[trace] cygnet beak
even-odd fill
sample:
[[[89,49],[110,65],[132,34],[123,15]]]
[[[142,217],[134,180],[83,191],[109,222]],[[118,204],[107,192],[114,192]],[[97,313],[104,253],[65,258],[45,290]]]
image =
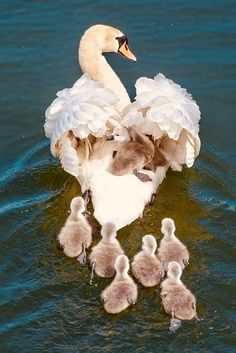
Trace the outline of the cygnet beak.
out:
[[[106,141],[110,141],[114,140],[115,136],[114,138],[114,135],[111,135],[106,137]]]

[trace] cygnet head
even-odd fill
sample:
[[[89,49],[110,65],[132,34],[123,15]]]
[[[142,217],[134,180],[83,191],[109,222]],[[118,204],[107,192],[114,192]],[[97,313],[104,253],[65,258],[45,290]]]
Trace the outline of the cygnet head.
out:
[[[107,136],[106,139],[108,141],[126,142],[127,140],[127,143],[130,139],[129,134],[127,129],[123,127],[115,127],[114,131],[113,131],[112,135]]]
[[[107,223],[103,224],[101,231],[101,234],[104,241],[110,241],[116,237],[116,228],[115,224],[111,223]]]
[[[166,239],[171,239],[175,232],[175,224],[173,220],[174,219],[169,218],[165,218],[162,220],[162,224],[161,231]]]
[[[85,211],[85,207],[84,200],[82,197],[74,197],[72,200],[70,205],[71,213],[76,214],[80,214],[84,212]]]
[[[180,280],[182,273],[181,267],[180,267],[179,263],[178,263],[174,261],[170,262],[169,261],[167,275],[168,278],[176,281]]]
[[[114,265],[117,274],[127,274],[127,273],[129,269],[129,261],[127,256],[125,255],[119,255],[116,259],[115,263],[115,267]]]
[[[136,61],[136,57],[134,55],[130,50],[128,46],[128,40],[127,36],[123,34],[120,30],[110,26],[98,24],[91,27],[87,30],[85,32],[81,39],[79,51],[79,57],[83,54],[83,49],[91,47],[94,51],[107,52],[112,52],[119,53],[131,60]]]
[[[154,255],[156,250],[157,246],[156,240],[154,236],[147,234],[149,235],[145,235],[142,239],[142,249],[146,252],[151,255]]]

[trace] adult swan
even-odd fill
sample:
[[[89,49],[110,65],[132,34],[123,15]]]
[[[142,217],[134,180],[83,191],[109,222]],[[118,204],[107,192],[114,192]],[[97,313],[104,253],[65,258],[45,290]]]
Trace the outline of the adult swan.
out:
[[[57,93],[57,97],[46,110],[46,119],[44,127],[46,136],[51,139],[51,151],[54,157],[59,158],[65,171],[75,176],[79,182],[83,193],[89,190],[91,194],[95,217],[101,225],[107,222],[114,222],[118,230],[142,216],[145,205],[149,203],[166,174],[168,167],[180,171],[185,163],[190,168],[200,151],[199,128],[200,112],[197,104],[185,90],[161,74],[157,74],[153,79],[142,77],[137,80],[135,102],[131,103],[128,93],[118,77],[101,53],[106,52],[118,52],[130,59],[136,61],[135,57],[128,48],[128,39],[122,32],[115,28],[103,25],[96,25],[91,27],[86,31],[81,39],[79,49],[79,62],[84,75],[70,88],[63,89]],[[154,145],[156,153],[153,159],[152,168],[145,168],[135,173],[123,175],[113,175],[110,171],[110,166],[113,160],[114,154],[125,142],[110,141],[107,137],[122,127],[126,127],[128,132],[131,126],[140,136],[147,135]],[[166,163],[158,163],[158,153],[165,157]]]

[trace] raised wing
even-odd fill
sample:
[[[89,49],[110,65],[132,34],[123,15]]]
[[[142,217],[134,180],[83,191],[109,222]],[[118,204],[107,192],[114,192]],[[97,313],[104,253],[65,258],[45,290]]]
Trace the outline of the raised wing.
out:
[[[103,136],[108,127],[108,122],[114,122],[114,118],[119,120],[119,115],[114,109],[114,105],[118,102],[118,98],[111,90],[104,88],[102,84],[96,81],[91,80],[85,73],[78,81],[76,81],[72,88],[67,88],[57,92],[57,97],[47,109],[45,114],[46,120],[44,125],[45,135],[51,139],[51,152],[55,157],[59,157],[63,168],[72,175],[77,176],[79,172],[79,166],[86,156],[86,152],[88,149],[88,141],[78,146],[78,142],[75,138],[85,139],[90,135],[97,137]]]
[[[181,170],[182,164],[186,164],[190,168],[193,164],[195,159],[199,153],[200,148],[199,129],[200,111],[198,106],[189,93],[171,80],[166,78],[163,74],[157,74],[153,80],[145,77],[139,78],[136,83],[136,93],[135,102],[131,103],[124,111],[124,117],[122,121],[123,125],[129,127],[133,125],[138,127],[141,132],[152,136],[154,140],[160,140],[159,145],[162,150],[169,161],[173,170]]]

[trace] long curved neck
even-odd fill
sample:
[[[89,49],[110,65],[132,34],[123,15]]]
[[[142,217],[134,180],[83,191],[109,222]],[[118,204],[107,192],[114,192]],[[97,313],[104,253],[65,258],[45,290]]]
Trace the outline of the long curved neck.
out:
[[[84,36],[81,40],[79,50],[79,61],[81,69],[83,72],[88,74],[90,78],[94,80],[99,81],[103,83],[105,87],[110,89],[119,97],[120,101],[117,107],[118,111],[122,111],[130,102],[130,99],[126,90],[124,86],[119,78],[111,67],[106,60],[98,46],[98,44],[93,40]]]

